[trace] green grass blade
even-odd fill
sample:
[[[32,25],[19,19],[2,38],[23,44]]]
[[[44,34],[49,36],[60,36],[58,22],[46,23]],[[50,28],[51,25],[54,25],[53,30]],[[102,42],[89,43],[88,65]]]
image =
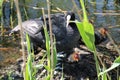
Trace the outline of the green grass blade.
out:
[[[85,23],[84,22],[78,22],[78,21],[76,21],[76,25],[77,25],[78,29],[79,30],[81,36],[86,46],[88,47],[91,51],[94,51],[94,44],[93,43],[94,43],[94,33],[93,32],[90,32],[91,30],[89,30],[90,28],[88,30],[84,28],[84,24],[85,26],[91,27],[92,30],[94,29],[92,27],[90,23],[89,25],[85,25]],[[86,30],[86,31],[85,31]],[[89,31],[89,32],[88,32]]]
[[[107,72],[119,66],[120,64],[120,63],[113,63],[111,67],[104,71],[99,73],[99,76],[102,75]]]
[[[45,64],[44,67],[45,67],[47,71],[47,75],[46,80],[50,80],[51,74],[50,74],[52,69],[51,68],[51,62],[50,49],[50,38],[48,33],[47,30],[46,26],[44,26],[44,30],[46,43],[46,47],[47,53],[46,51],[47,55],[47,67]]]
[[[51,70],[49,66],[44,65],[45,69],[50,72]]]
[[[89,35],[89,39],[92,44],[94,44],[95,40],[94,33],[94,28],[92,24],[88,22],[83,22],[84,29],[87,35],[88,37]]]
[[[28,56],[30,54],[32,49],[31,50],[31,45],[29,37],[29,36],[26,32],[26,38],[27,46]]]
[[[11,76],[11,72],[12,74],[11,70],[9,73],[8,71],[8,80],[13,80]]]
[[[25,73],[25,80],[34,80],[35,79],[34,77],[35,71],[35,67],[34,69],[32,65],[33,59],[32,55],[35,54],[31,52],[32,48],[31,50],[31,44],[30,39],[28,34],[26,33],[27,49],[28,53],[28,54],[26,66]]]
[[[82,6],[83,14],[83,18],[85,22],[89,22],[88,21],[86,10],[84,5],[84,1],[82,0],[80,0],[81,6]]]
[[[93,25],[91,23],[90,24],[88,19],[87,16],[86,9],[85,8],[84,1],[82,0],[80,0],[81,5],[83,12],[83,22],[79,23],[77,22],[76,24],[80,33],[80,35],[81,35],[84,42],[87,47],[92,51],[93,51],[94,55],[95,63],[96,61],[96,67],[97,73],[98,75],[100,71],[99,70],[100,67],[97,59],[97,53],[96,48],[94,42],[95,42],[94,29]],[[98,79],[99,80],[100,80],[99,76]]]
[[[28,64],[26,64],[25,74],[24,79],[25,80],[30,80],[28,68]]]
[[[81,6],[82,6],[83,14],[83,22],[81,23],[77,23],[77,28],[78,26],[79,31],[83,31],[79,33],[83,33],[81,35],[83,40],[85,43],[85,44],[90,50],[95,51],[94,47],[95,49],[94,44],[95,40],[94,33],[94,28],[92,24],[88,22],[90,21],[88,20],[86,10],[84,5],[84,1],[82,0],[80,0]]]
[[[30,58],[30,56],[28,56],[28,59],[26,65],[26,74],[25,72],[26,76],[24,77],[28,78],[24,80],[32,80],[32,64]]]
[[[45,80],[50,80],[50,75],[48,75]]]
[[[56,41],[54,36],[54,40],[53,49],[53,62],[54,60],[53,64],[53,68],[55,68],[57,63],[57,55],[56,44],[55,45]]]
[[[111,67],[104,71],[99,73],[99,76],[104,74],[111,70],[116,68],[116,67],[120,66],[120,55],[118,58],[117,57]]]
[[[120,63],[120,56],[114,60],[114,63]]]
[[[104,74],[103,73],[102,80],[108,80],[107,77],[107,76],[108,75]]]
[[[43,64],[43,63],[46,59],[45,58],[47,55],[47,53],[45,53],[39,63],[39,64]]]
[[[86,32],[84,28],[85,23],[83,22],[81,22],[75,21],[76,24],[82,38],[86,46],[92,51],[93,51],[94,55],[94,56],[96,63],[97,75],[99,72],[99,64],[97,58],[97,53],[94,42],[95,38],[94,37],[94,33],[93,32],[95,31],[90,32],[91,30],[89,29],[92,29],[93,31],[93,29],[92,25],[88,23],[89,24],[85,26],[92,27],[87,29],[89,30],[86,29]]]
[[[46,49],[49,54],[50,52],[50,38],[47,31],[46,27],[44,27],[45,38],[46,42]]]
[[[46,46],[47,54],[48,62],[48,66],[51,67],[50,62],[50,38],[47,31],[46,27],[44,27],[45,38],[46,42]]]
[[[108,80],[107,77],[107,73],[106,73],[102,75],[102,80]],[[103,72],[105,69],[106,68],[103,68]]]
[[[0,18],[2,15],[2,8],[3,0],[0,0]]]

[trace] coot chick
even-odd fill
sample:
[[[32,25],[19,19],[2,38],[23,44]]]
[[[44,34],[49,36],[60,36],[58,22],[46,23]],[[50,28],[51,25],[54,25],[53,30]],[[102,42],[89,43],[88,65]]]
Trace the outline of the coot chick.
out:
[[[101,43],[107,40],[108,39],[107,34],[107,29],[105,28],[100,28],[99,30],[95,32],[95,43],[96,45]]]
[[[53,35],[55,35],[56,40],[56,44],[57,52],[64,51],[64,52],[69,51],[69,50],[74,48],[76,45],[80,37],[77,27],[75,23],[67,23],[67,21],[68,17],[71,21],[74,21],[75,19],[75,14],[72,12],[67,12],[66,15],[61,13],[51,14],[51,18],[52,28]],[[28,20],[22,23],[22,26],[24,34],[28,33],[30,37],[31,41],[32,42],[34,46],[40,47],[44,49],[45,49],[45,38],[44,31],[43,27],[44,23],[43,17],[40,17],[40,18]],[[15,27],[11,32],[11,34],[19,31],[20,29],[19,25]],[[48,34],[49,32],[49,25],[48,16],[45,16],[47,28],[48,30]]]

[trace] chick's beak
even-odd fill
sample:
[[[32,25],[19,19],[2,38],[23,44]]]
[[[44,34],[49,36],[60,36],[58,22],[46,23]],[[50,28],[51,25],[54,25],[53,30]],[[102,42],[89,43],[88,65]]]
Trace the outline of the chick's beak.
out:
[[[71,15],[67,15],[67,18],[66,27],[68,27],[70,19],[71,19]]]

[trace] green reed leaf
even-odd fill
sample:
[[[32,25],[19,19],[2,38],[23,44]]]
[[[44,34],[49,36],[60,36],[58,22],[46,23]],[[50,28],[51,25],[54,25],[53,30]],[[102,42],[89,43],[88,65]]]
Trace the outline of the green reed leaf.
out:
[[[108,72],[113,69],[114,69],[119,66],[120,66],[120,56],[114,60],[114,62],[111,67],[102,72],[99,73],[99,76],[104,74]]]
[[[3,0],[0,0],[0,18],[2,15],[2,5],[3,7],[2,3],[3,5]]]

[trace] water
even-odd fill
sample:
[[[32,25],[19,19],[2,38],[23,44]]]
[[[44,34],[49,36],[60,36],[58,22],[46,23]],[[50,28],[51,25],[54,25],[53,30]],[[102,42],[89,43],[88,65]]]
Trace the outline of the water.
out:
[[[114,2],[114,0],[105,0],[107,1],[103,0],[99,1],[100,0],[84,0],[87,2],[85,3],[87,8],[88,14],[90,20],[93,19],[94,23],[96,26],[98,28],[104,26],[102,27],[114,26],[119,25],[120,19],[119,21],[120,16],[115,15],[113,14],[117,13],[119,14],[119,10],[118,6],[120,5],[116,5]],[[69,10],[76,12],[74,8],[73,4],[71,0],[52,0],[52,4],[51,8],[54,9],[56,9],[56,7],[59,7],[60,9],[68,11]],[[27,0],[25,1],[25,5],[33,7],[36,6],[40,8],[42,8],[42,7],[46,9],[47,9],[47,7],[46,0],[31,0],[27,1]],[[42,10],[36,10],[29,7],[26,7],[28,16],[30,18],[36,18],[40,17],[42,12],[40,11]],[[78,6],[79,7],[80,7],[79,0],[75,0],[75,1]],[[111,15],[106,15],[106,13],[110,13],[113,12],[114,13]],[[23,14],[24,16],[24,11]],[[110,10],[111,12],[109,12]],[[46,12],[47,14],[47,11]],[[96,13],[98,14],[95,14]],[[105,14],[102,14],[103,13]]]
[[[119,11],[120,7],[119,5],[114,3],[114,0],[100,0],[102,1],[96,0],[85,0],[85,4],[88,12],[89,19],[93,19],[95,23],[97,26],[98,27],[102,26],[100,25],[105,26],[109,26],[107,25],[116,26],[118,23],[119,25],[120,19],[119,21],[119,16],[114,15],[114,13],[118,13],[119,15]],[[27,15],[29,19],[33,18],[32,19],[40,17],[42,14],[42,13],[41,9],[33,9],[33,7],[44,8],[45,8],[45,13],[47,13],[47,6],[46,2],[47,4],[46,0],[20,0],[20,8],[23,21],[26,20],[25,9],[27,14]],[[52,1],[51,4],[52,4],[51,7],[52,10],[55,10],[56,8],[57,7],[63,10],[68,11],[70,10],[76,12],[73,5],[72,1],[70,0],[50,0]],[[79,0],[74,0],[78,7],[80,7]],[[109,11],[113,12],[113,14],[111,15],[106,15],[106,13],[110,13]],[[53,13],[52,11],[51,13]],[[15,14],[14,16],[16,16]],[[103,13],[105,14],[102,14]]]

